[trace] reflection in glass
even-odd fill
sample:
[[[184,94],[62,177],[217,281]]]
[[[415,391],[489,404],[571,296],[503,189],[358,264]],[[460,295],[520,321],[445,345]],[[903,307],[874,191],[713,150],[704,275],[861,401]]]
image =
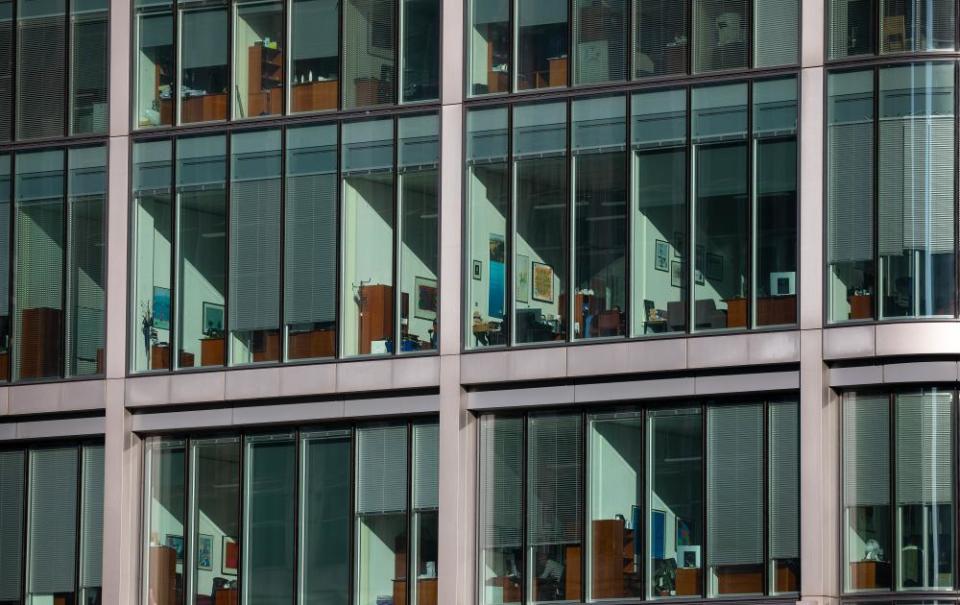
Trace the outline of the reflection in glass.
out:
[[[508,108],[474,110],[467,114],[467,171],[466,182],[468,206],[467,220],[468,248],[466,272],[472,277],[465,281],[468,289],[468,313],[465,338],[467,348],[507,345],[509,332],[509,319],[506,309],[507,300],[506,279],[507,219],[510,201],[510,183],[508,157]],[[530,287],[529,279],[525,283],[516,282],[522,299]]]
[[[75,0],[71,4],[71,45],[70,66],[71,86],[70,90],[71,134],[88,134],[105,132],[107,127],[108,29],[109,6],[107,0]]]
[[[590,599],[643,598],[640,544],[643,502],[642,489],[642,463],[643,421],[641,412],[622,412],[590,416],[587,449],[589,488],[588,508],[590,521],[588,540],[590,547],[588,568],[591,572]],[[666,530],[665,518],[660,514],[655,521],[655,530],[651,537],[658,545]],[[664,558],[658,550],[658,558]]]
[[[177,140],[177,234],[179,245],[177,296],[177,341],[181,350],[177,356],[176,367],[219,366],[225,364],[225,283],[227,259],[226,233],[227,222],[225,137],[221,135]]]
[[[513,244],[515,295],[515,343],[525,343],[564,340],[567,334],[567,319],[571,302],[568,298],[567,277],[569,238],[566,234],[568,210],[566,140],[566,106],[563,102],[520,106],[514,108],[514,203],[515,235]]]
[[[628,26],[629,0],[610,0],[602,3],[591,0],[578,0],[574,3],[573,28],[575,59],[574,84],[588,84],[622,80],[627,78]]]
[[[13,103],[14,49],[14,0],[0,0],[0,142],[10,141],[12,131]]]
[[[936,316],[953,316],[955,312],[955,284],[954,171],[954,72],[952,64],[922,64],[880,69],[878,168],[880,174],[878,220],[880,317]]]
[[[30,454],[27,535],[26,605],[45,605],[51,603],[65,603],[69,605],[75,602],[77,539],[77,512],[79,457],[77,447],[57,447],[32,450]]]
[[[281,138],[279,130],[233,134],[231,142],[232,162],[230,212],[230,247],[229,300],[230,364],[241,364],[279,361],[281,357],[279,293],[280,287],[280,232]]]
[[[703,497],[703,426],[700,408],[655,410],[648,413],[648,422],[648,535],[657,538],[649,541],[648,597],[691,596],[702,595]]]
[[[179,123],[202,122],[227,119],[228,110],[228,94],[229,78],[228,65],[229,43],[227,10],[222,8],[188,9],[189,3],[183,2],[180,7],[180,47],[190,51],[180,53],[180,80],[179,84],[180,104]]]
[[[101,603],[102,581],[102,561],[104,518],[104,445],[88,445],[82,447],[82,471],[80,513],[80,547],[79,583],[80,595],[79,602],[83,605],[96,605]]]
[[[398,184],[400,211],[400,290],[401,294],[400,313],[400,353],[437,349],[439,342],[437,318],[439,307],[439,204],[438,188],[439,162],[439,121],[436,115],[403,118],[398,121]]]
[[[829,319],[834,322],[874,318],[874,283],[875,277],[873,225],[874,217],[874,151],[873,70],[832,74],[828,75],[827,184],[826,254],[828,267],[827,288]]]
[[[768,533],[768,582],[771,594],[794,593],[799,592],[800,566],[800,457],[799,405],[797,401],[771,401],[768,406],[768,487],[767,504],[769,516]]]
[[[881,0],[880,16],[881,30],[881,53],[918,52],[933,50],[951,50],[955,48],[955,3],[948,0]]]
[[[413,536],[411,558],[414,564],[411,602],[418,605],[435,605],[436,601],[438,574],[438,524],[439,502],[439,423],[433,422],[412,425],[413,445],[413,503],[412,532]]]
[[[395,293],[393,280],[394,234],[393,119],[344,124],[342,131],[342,225],[342,308],[343,317],[342,356],[371,355],[393,353],[395,340]]]
[[[63,77],[66,39],[66,0],[17,0],[17,17],[16,84],[17,138],[21,140],[59,136],[64,135],[64,101],[66,84]]]
[[[395,102],[397,29],[395,14],[397,0],[343,0],[343,73],[344,91],[343,105],[345,109],[386,104]]]
[[[0,535],[10,537],[0,542],[0,602],[4,605],[18,605],[21,601],[23,550],[23,529],[25,498],[24,473],[25,455],[22,450],[0,451]]]
[[[632,96],[632,163],[634,190],[631,194],[632,246],[632,332],[634,336],[686,330],[687,259],[689,254],[687,231],[687,101],[685,89],[640,94]]]
[[[11,219],[11,204],[12,164],[10,156],[6,154],[0,154],[0,381],[10,381],[11,342],[10,289]]]
[[[626,330],[626,270],[628,211],[626,199],[626,104],[623,96],[575,101],[572,105],[572,141],[574,193],[574,276],[575,296],[573,312],[574,338],[587,338],[623,336]]]
[[[290,23],[291,30],[290,103],[291,113],[337,109],[339,97],[339,19],[338,0],[292,0]]]
[[[403,32],[401,66],[402,102],[413,102],[437,99],[439,95],[440,41],[440,3],[436,0],[401,0],[402,13],[401,20]]]
[[[471,95],[510,92],[511,66],[510,0],[472,0],[469,4],[469,26],[468,30],[469,42],[469,54],[468,75]]]
[[[829,13],[828,56],[832,59],[839,59],[844,57],[874,53],[876,46],[877,27],[874,9],[876,2],[866,2],[862,0],[830,0]]]
[[[196,439],[191,444],[191,524],[190,549],[193,564],[190,602],[199,603],[204,601],[236,603],[238,594],[237,575],[240,568],[240,470],[241,446],[239,437]]]
[[[845,567],[845,586],[848,591],[891,589],[891,563],[892,551],[890,519],[890,433],[889,398],[885,395],[867,395],[850,392],[843,396],[843,466],[845,549],[847,563]]]
[[[568,47],[569,34],[568,27],[567,0],[516,0],[515,12],[516,26],[516,63],[517,67],[516,88],[520,90],[567,86],[569,66]]]
[[[233,44],[234,48],[234,118],[240,118],[277,115],[283,113],[285,50],[282,2],[261,2],[253,0],[238,1],[234,8]]]
[[[749,31],[748,27],[750,20],[749,10],[750,4],[747,0],[693,0],[693,11],[694,71],[698,73],[702,72],[746,68],[750,65],[749,48]]]
[[[337,128],[334,124],[287,129],[284,251],[284,321],[287,333],[287,359],[332,358],[336,352],[337,219]]]
[[[144,558],[143,603],[167,603],[171,605],[183,605],[185,596],[184,571],[185,519],[185,443],[181,440],[151,438],[146,442],[144,467],[145,479],[144,539],[146,543]]]
[[[174,124],[174,92],[175,78],[173,36],[173,16],[171,3],[163,0],[137,0],[135,9],[136,45],[136,88],[135,123],[139,128]]]
[[[689,44],[688,31],[690,16],[690,0],[676,0],[664,3],[659,0],[633,0],[633,6],[635,23],[634,40],[634,78],[664,75],[683,74],[688,72],[688,54]]]
[[[478,538],[479,542],[481,604],[486,605],[520,604],[524,571],[522,545],[523,519],[522,515],[523,491],[524,420],[520,417],[500,417],[490,414],[480,417],[479,508],[478,512],[479,524]]]

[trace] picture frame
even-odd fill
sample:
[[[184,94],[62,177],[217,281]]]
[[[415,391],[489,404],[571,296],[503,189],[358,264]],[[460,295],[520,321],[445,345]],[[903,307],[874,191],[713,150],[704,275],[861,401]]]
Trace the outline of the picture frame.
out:
[[[677,516],[675,524],[675,541],[678,552],[681,546],[689,545],[691,541],[691,533],[688,523]]]
[[[658,271],[667,272],[669,271],[669,252],[670,248],[668,242],[657,239],[655,242],[654,269]]]
[[[173,549],[176,554],[176,562],[183,562],[184,560],[185,547],[184,536],[181,535],[167,534],[165,538],[165,545]]]
[[[224,332],[224,305],[216,303],[203,301],[202,306],[202,333],[208,337],[222,337]]]
[[[153,327],[156,329],[169,330],[170,326],[170,289],[156,286],[153,286]]]
[[[528,303],[531,287],[530,278],[531,264],[528,255],[517,254],[517,266],[516,289],[516,302]]]
[[[472,273],[472,278],[478,281],[482,280],[482,261],[478,260],[473,260]]]
[[[415,302],[414,317],[420,319],[431,321],[436,320],[437,314],[437,306],[438,300],[437,283],[436,279],[419,276],[415,278]]]
[[[683,265],[681,261],[677,260],[673,260],[671,263],[670,277],[671,275],[671,287],[683,288]]]
[[[200,570],[212,571],[213,545],[213,536],[205,534],[198,534],[197,551],[197,565]]]
[[[655,509],[651,509],[651,554],[653,559],[664,559],[666,550],[666,515],[665,511]]]
[[[712,280],[721,281],[723,278],[723,256],[714,254],[706,253],[704,273],[706,277]]]
[[[676,554],[677,558],[677,568],[701,568],[701,551],[699,545],[685,545],[683,546],[677,546]]]
[[[234,539],[227,536],[222,536],[222,573],[225,575],[232,575],[236,576],[239,564],[239,547],[237,543]]]
[[[537,262],[532,262],[532,298],[537,301],[549,303],[554,303],[554,290],[553,283],[554,271],[552,266]]]

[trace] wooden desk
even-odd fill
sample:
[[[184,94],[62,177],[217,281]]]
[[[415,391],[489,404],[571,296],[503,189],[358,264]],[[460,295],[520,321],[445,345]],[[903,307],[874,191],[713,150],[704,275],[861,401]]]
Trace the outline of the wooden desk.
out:
[[[222,589],[216,591],[215,594],[214,605],[238,605],[238,589]]]
[[[865,589],[886,588],[890,588],[890,563],[879,561],[862,561],[850,563],[851,573],[850,572],[851,584],[851,588],[857,590]]]
[[[762,594],[764,590],[763,577],[763,566],[744,565],[746,566],[723,566],[717,567],[718,594],[724,595]]]
[[[746,298],[734,298],[723,301],[727,304],[726,328],[746,328],[748,324],[748,320],[747,315],[748,307]]]
[[[762,297],[757,300],[757,324],[761,326],[796,324],[797,318],[797,300],[795,295],[781,296]]]
[[[227,97],[226,93],[215,93],[188,97],[184,97],[181,102],[181,123],[187,123],[202,122],[218,120],[225,120],[227,116]]]
[[[676,596],[696,596],[701,595],[701,570],[698,568],[677,568],[675,578],[675,590]]]
[[[207,338],[201,339],[201,366],[217,366],[224,365],[225,359],[225,337],[218,338]]]
[[[339,83],[336,79],[327,81],[316,81],[291,85],[291,112],[301,112],[336,109],[338,104]]]
[[[873,310],[872,295],[852,295],[847,298],[850,305],[850,309],[848,319],[872,319],[873,315]]]
[[[519,582],[510,577],[501,576],[492,578],[487,581],[487,586],[502,588],[502,603],[520,603],[521,599],[521,586]]]
[[[165,343],[151,346],[151,363],[150,370],[165,369],[170,369],[170,345]],[[195,355],[181,350],[179,354],[179,368],[189,368],[195,366]]]
[[[437,578],[425,578],[417,580],[417,592],[415,605],[438,605]],[[393,605],[407,605],[407,581],[404,579],[394,580]]]
[[[789,563],[778,561],[776,568],[776,584],[775,588],[778,593],[799,592],[799,579],[796,567]]]
[[[304,332],[290,333],[288,337],[288,359],[302,359],[334,357],[336,348],[336,331],[332,329],[325,330],[315,330]]]

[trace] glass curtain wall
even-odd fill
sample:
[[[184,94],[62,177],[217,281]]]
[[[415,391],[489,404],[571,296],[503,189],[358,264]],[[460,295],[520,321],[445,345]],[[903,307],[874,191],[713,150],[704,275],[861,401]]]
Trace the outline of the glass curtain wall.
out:
[[[15,30],[14,0],[1,0],[0,5],[0,142],[8,142],[13,135],[12,131],[14,112],[14,90],[13,85],[15,58],[14,46],[15,40],[14,34]]]
[[[337,109],[340,102],[339,0],[293,0],[289,6],[290,16],[291,47],[289,68],[290,112],[295,113]]]
[[[233,6],[233,80],[234,94],[233,119],[283,114],[286,46],[284,30],[284,7],[282,1],[236,0]]]
[[[956,36],[955,3],[948,0],[883,0],[873,3],[856,0],[830,0],[828,11],[828,55],[832,60],[861,55],[952,50],[956,49]]]
[[[0,543],[0,604],[13,605],[21,603],[23,558],[24,515],[25,499],[25,452],[18,450],[0,451],[0,536],[4,536]]]
[[[63,74],[67,59],[67,0],[17,0],[16,60],[16,138],[20,140],[55,137],[65,135],[66,106],[66,85]]]
[[[229,28],[228,7],[220,0],[208,4],[198,0],[178,2],[178,27],[177,36],[181,50],[178,54],[179,68],[177,85],[179,90],[178,123],[193,123],[225,120],[228,115],[228,104],[230,77],[228,70],[229,56]]]
[[[439,535],[438,531],[439,499],[439,424],[435,422],[425,422],[412,425],[412,477],[413,485],[411,517],[411,546],[410,559],[413,565],[410,586],[412,596],[410,602],[416,605],[437,605]]]
[[[167,603],[171,605],[184,605],[186,585],[186,482],[186,444],[183,439],[149,439],[145,448],[144,521],[145,544],[143,555],[142,601],[148,603]],[[206,553],[207,560],[213,553]]]
[[[9,154],[0,154],[0,380],[9,382],[11,371],[12,328],[11,313],[12,301],[10,295],[11,284],[10,273],[12,269],[11,262],[11,250],[13,215],[11,211],[12,203],[13,162]]]
[[[174,114],[176,81],[173,4],[170,0],[136,0],[134,7],[135,65],[135,95],[134,123],[136,127],[143,128],[172,125],[175,118]]]
[[[769,403],[767,417],[767,457],[768,461],[767,498],[769,513],[767,545],[768,551],[768,582],[770,594],[796,593],[800,591],[800,526],[797,507],[800,500],[800,444],[799,405],[797,401],[784,400]]]

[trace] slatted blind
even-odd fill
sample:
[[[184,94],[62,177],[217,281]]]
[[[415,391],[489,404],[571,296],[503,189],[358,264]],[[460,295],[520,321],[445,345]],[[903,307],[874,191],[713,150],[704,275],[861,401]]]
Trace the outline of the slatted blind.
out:
[[[80,586],[85,587],[100,587],[102,582],[102,550],[104,491],[104,446],[85,446],[83,450],[83,465],[81,503],[81,545]]]
[[[921,393],[901,394],[896,398],[896,450],[897,504],[952,503],[953,469],[953,396],[951,392],[926,391]]]
[[[523,436],[523,419],[515,417],[503,418],[487,415],[481,418],[480,475],[479,483],[481,536],[483,548],[516,548],[522,545]]]
[[[574,79],[576,84],[599,83],[626,79],[627,75],[628,29],[628,0],[609,0],[605,2],[597,2],[593,0],[577,0],[573,15],[575,43]]]
[[[888,398],[884,395],[862,395],[854,393],[846,393],[843,402],[843,433],[844,437],[843,454],[843,478],[845,506],[884,506],[890,503],[889,415]]]
[[[755,63],[755,67],[767,67],[796,64],[798,58],[798,43],[799,31],[798,22],[799,4],[797,0],[754,0]]]
[[[663,2],[659,0],[633,0],[635,48],[634,65],[635,77],[687,73],[688,66],[686,46],[676,43],[676,38],[680,35],[686,36],[689,29],[690,9],[690,0],[681,0],[674,2]]]
[[[77,524],[77,491],[78,453],[76,448],[50,448],[30,451],[30,485],[28,533],[28,593],[34,595],[61,593],[70,593],[74,592]]]
[[[11,164],[9,155],[0,155],[0,249],[9,251],[11,235],[10,231],[11,223],[10,208],[11,198]],[[9,336],[9,277],[10,267],[9,256],[5,262],[0,262],[0,317],[7,316],[8,325],[5,329],[5,334]],[[0,252],[0,258],[4,258],[4,253]]]
[[[439,508],[439,423],[413,425],[414,482],[413,505],[416,510],[433,509]]]
[[[756,564],[763,563],[763,516],[764,512],[763,491],[763,407],[759,403],[709,407],[707,418],[707,495],[708,561],[711,566]]]
[[[24,496],[24,453],[20,451],[0,451],[0,601],[18,601],[21,592],[22,543]]]
[[[336,251],[337,179],[335,171],[293,176],[287,177],[286,200],[285,261],[286,265],[285,295],[285,323],[292,324],[336,321]]]
[[[66,0],[18,0],[17,63],[17,138],[21,140],[64,135],[65,97],[64,69],[66,58]]]
[[[396,50],[396,0],[350,0],[343,3],[343,57],[344,107],[349,108],[394,103]]]
[[[108,8],[106,0],[74,0],[71,17],[72,26],[71,55],[71,106],[72,110],[71,129],[72,134],[105,132],[107,124],[107,84]]]
[[[770,550],[769,555],[771,559],[790,559],[799,557],[799,514],[800,492],[799,425],[798,406],[797,402],[774,402],[769,405],[768,433],[769,451],[769,528]]]
[[[402,512],[407,510],[407,425],[388,426],[364,427],[357,430],[358,459],[357,464],[357,513],[364,514]]]
[[[579,415],[546,414],[530,416],[528,434],[528,475],[527,479],[528,513],[528,541],[530,545],[546,545],[580,543],[582,531],[582,507],[581,503],[583,464],[581,445],[582,426]]]
[[[13,104],[13,83],[14,51],[13,43],[14,39],[14,25],[13,4],[12,0],[0,0],[0,142],[10,141],[11,135],[11,123]]]
[[[832,0],[828,3],[829,7],[828,58],[841,58],[847,56],[849,43],[849,11],[851,0]]]
[[[861,122],[830,125],[828,135],[828,208],[827,213],[828,263],[873,260],[873,223],[874,219],[873,202],[873,122]]]
[[[694,71],[699,72],[745,67],[748,63],[748,9],[749,3],[745,0],[693,0],[693,17]]]

